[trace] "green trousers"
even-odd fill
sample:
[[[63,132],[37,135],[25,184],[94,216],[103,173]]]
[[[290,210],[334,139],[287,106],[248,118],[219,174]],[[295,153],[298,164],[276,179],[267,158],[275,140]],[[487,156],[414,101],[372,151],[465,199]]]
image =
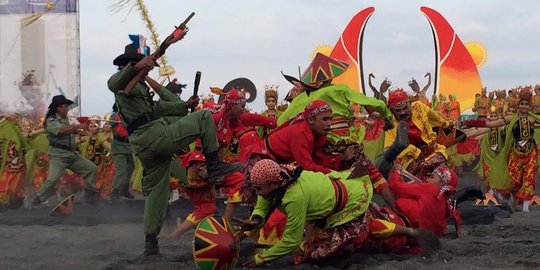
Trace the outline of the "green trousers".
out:
[[[48,177],[41,187],[37,194],[41,201],[45,201],[51,194],[51,192],[60,178],[64,173],[67,168],[80,175],[85,179],[88,189],[95,191],[97,191],[96,185],[97,169],[96,165],[76,152],[72,152],[64,151],[67,152],[60,155],[49,155],[49,166]]]
[[[172,155],[200,138],[202,142],[202,151],[205,153],[217,151],[218,147],[218,143],[214,121],[210,112],[206,110],[202,110],[197,112],[190,114],[167,125],[153,125],[162,127],[164,129],[162,135],[152,142],[148,142],[148,147],[137,155],[142,164],[143,168],[142,190],[145,197],[146,197],[144,215],[144,228],[145,234],[158,235],[165,220],[167,206],[169,198],[170,188],[169,184],[170,179]]]
[[[170,167],[170,175],[178,179],[184,183],[185,184],[189,183],[188,182],[187,179],[187,169],[181,166],[179,158],[173,159],[172,159]]]
[[[113,154],[113,159],[115,166],[115,174],[112,186],[112,191],[118,190],[125,191],[121,189],[125,189],[129,190],[129,185],[131,177],[135,167],[134,158],[132,154]]]

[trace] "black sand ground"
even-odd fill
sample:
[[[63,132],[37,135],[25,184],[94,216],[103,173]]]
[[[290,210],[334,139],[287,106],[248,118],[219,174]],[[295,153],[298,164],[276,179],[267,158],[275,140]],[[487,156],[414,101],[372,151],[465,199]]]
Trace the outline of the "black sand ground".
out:
[[[98,207],[76,204],[74,215],[67,217],[51,217],[47,215],[50,208],[29,210],[23,209],[0,212],[0,269],[172,269],[196,269],[192,259],[191,243],[193,234],[187,232],[179,241],[168,237],[169,230],[174,226],[177,216],[184,217],[192,210],[189,202],[181,200],[171,208],[171,216],[160,236],[161,258],[146,260],[140,258],[144,242],[142,219],[144,201],[135,200],[116,203],[104,203]],[[515,212],[511,218],[501,219],[497,218],[492,225],[469,225],[470,236],[455,240],[453,226],[449,226],[449,231],[442,239],[442,250],[428,258],[420,256],[389,254],[346,254],[319,266],[309,265],[291,266],[291,257],[284,257],[264,267],[268,269],[450,269],[540,269],[540,206],[533,206],[530,213]],[[472,173],[465,173],[460,182],[463,186],[476,183],[477,179]],[[245,254],[253,248],[253,243],[246,242],[242,249]],[[460,207],[472,207],[469,201]],[[245,215],[247,209],[242,209],[239,215]],[[221,202],[220,211],[224,210]]]

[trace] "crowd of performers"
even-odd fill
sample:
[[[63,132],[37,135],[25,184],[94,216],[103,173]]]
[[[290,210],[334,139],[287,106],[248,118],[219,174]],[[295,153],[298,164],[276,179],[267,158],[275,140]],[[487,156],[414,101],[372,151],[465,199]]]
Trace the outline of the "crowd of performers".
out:
[[[530,87],[513,89],[506,98],[504,91],[496,91],[497,99],[489,98],[484,89],[478,96],[474,108],[477,118],[460,121],[460,106],[454,96],[434,96],[430,102],[425,94],[431,82],[431,74],[425,74],[429,81],[422,90],[414,78],[409,83],[413,95],[400,88],[389,91],[391,84],[386,78],[378,89],[372,85],[373,74],[369,74],[369,84],[376,97],[368,97],[342,84],[333,84],[331,80],[348,69],[348,63],[318,53],[300,78],[283,75],[293,86],[285,99],[291,102],[285,109],[276,106],[279,99],[277,89],[269,86],[265,92],[266,111],[260,114],[247,112],[245,96],[241,89],[224,89],[222,102],[206,100],[193,112],[189,111],[201,102],[197,96],[184,101],[179,98],[182,88],[172,81],[165,87],[146,75],[155,67],[155,61],[130,44],[113,62],[119,70],[108,79],[108,89],[116,97],[112,115],[102,118],[79,119],[79,125],[69,120],[68,111],[72,101],[60,95],[54,97],[43,120],[34,124],[6,114],[0,122],[2,154],[0,189],[0,207],[15,208],[21,206],[30,189],[36,193],[32,205],[38,207],[57,191],[61,197],[84,189],[86,203],[97,204],[105,197],[133,199],[129,186],[141,191],[146,200],[144,214],[145,256],[159,255],[158,235],[163,226],[171,191],[176,189],[193,201],[194,210],[171,234],[176,237],[196,227],[201,220],[216,213],[216,193],[227,195],[225,217],[233,221],[248,236],[267,246],[246,260],[244,266],[254,267],[293,252],[296,263],[329,258],[349,248],[385,252],[420,252],[437,248],[439,239],[447,230],[447,218],[453,219],[458,237],[466,236],[456,204],[466,196],[457,190],[458,176],[454,169],[460,166],[452,157],[478,154],[477,149],[460,153],[438,140],[442,132],[460,124],[469,127],[469,133],[481,150],[478,170],[492,194],[500,195],[527,210],[533,197],[538,155],[534,129],[540,118],[536,113],[540,110],[539,85],[533,97]],[[235,211],[240,204],[252,206],[251,216],[246,220],[235,218]],[[375,195],[383,199],[380,205],[373,201]]]

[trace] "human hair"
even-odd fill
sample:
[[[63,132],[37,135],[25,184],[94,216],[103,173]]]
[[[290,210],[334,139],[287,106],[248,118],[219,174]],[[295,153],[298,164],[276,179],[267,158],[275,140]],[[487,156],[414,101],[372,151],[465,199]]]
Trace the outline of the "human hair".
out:
[[[47,120],[51,117],[55,116],[56,112],[56,108],[49,108],[47,112],[43,121],[42,125],[43,125],[45,128],[47,124]]]

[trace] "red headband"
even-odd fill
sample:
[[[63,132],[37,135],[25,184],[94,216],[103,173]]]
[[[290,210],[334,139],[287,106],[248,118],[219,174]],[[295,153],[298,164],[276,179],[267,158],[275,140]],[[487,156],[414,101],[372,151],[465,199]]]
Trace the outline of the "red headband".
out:
[[[446,192],[455,193],[457,188],[458,176],[453,170],[446,166],[440,166],[435,169],[434,169],[433,173],[441,178],[442,182],[441,188],[439,196]]]
[[[231,103],[236,104],[244,104],[246,103],[246,99],[244,93],[241,92],[236,89],[232,89],[228,91],[225,96],[225,100],[229,100]]]
[[[312,102],[308,104],[304,110],[304,118],[314,117],[315,116],[322,113],[328,112],[332,112],[330,105],[326,102],[322,100],[313,100]]]
[[[389,106],[393,106],[398,105],[398,104],[408,100],[409,98],[408,94],[407,94],[403,89],[399,88],[389,93],[388,104]]]

